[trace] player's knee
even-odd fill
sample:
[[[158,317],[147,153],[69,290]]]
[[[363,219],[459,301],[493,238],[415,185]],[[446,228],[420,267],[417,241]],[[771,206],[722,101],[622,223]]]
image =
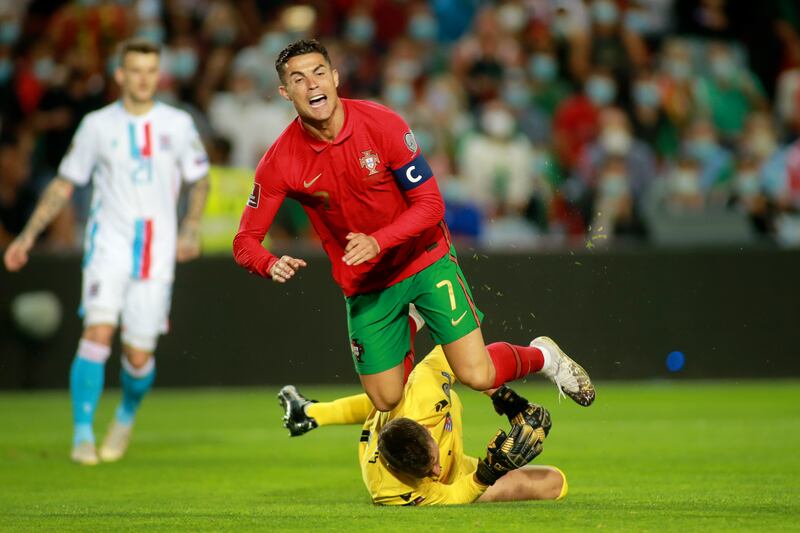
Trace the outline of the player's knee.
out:
[[[145,366],[152,355],[150,352],[141,350],[130,346],[125,346],[123,351],[126,358],[132,367],[139,369],[143,368]]]
[[[90,325],[85,328],[82,335],[82,339],[86,340],[106,346],[110,346],[111,345],[115,329],[113,325],[105,324],[98,324],[94,325]]]
[[[472,368],[462,369],[456,376],[461,383],[475,390],[480,391],[491,389],[493,385],[493,381],[491,376],[481,369],[476,367],[470,367]]]
[[[400,402],[402,398],[402,388],[398,391],[386,391],[368,392],[368,395],[373,404],[378,411],[387,412],[395,408]]]
[[[547,499],[560,500],[567,496],[568,486],[566,475],[559,469],[551,466],[547,478],[545,498]]]

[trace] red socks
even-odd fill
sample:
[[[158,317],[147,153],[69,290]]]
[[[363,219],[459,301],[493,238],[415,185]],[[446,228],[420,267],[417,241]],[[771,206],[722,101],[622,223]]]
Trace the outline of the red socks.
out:
[[[538,348],[527,346],[518,346],[503,342],[497,342],[486,346],[494,365],[496,373],[495,381],[492,388],[496,388],[503,384],[526,376],[541,370],[544,364],[544,356]]]

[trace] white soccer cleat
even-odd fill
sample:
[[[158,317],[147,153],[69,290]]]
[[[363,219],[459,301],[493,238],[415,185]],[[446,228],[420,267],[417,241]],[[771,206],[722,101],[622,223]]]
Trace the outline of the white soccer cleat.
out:
[[[110,426],[100,449],[100,459],[105,462],[113,462],[122,458],[126,452],[129,444],[132,432],[132,425],[122,424],[114,420]]]
[[[546,350],[551,356],[551,361],[542,369],[542,373],[550,379],[559,388],[560,394],[568,396],[581,406],[590,406],[595,399],[596,391],[587,372],[578,364],[560,349],[558,345],[550,337],[542,336],[531,341],[530,346]]]
[[[78,464],[89,466],[97,465],[99,461],[95,446],[93,442],[84,441],[74,446],[70,456],[72,461]]]

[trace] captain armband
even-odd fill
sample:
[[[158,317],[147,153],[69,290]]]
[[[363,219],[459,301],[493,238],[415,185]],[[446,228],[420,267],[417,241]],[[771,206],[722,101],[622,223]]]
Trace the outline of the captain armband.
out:
[[[411,190],[421,185],[434,176],[432,170],[423,156],[419,153],[412,161],[401,167],[392,171],[397,182],[403,190]]]

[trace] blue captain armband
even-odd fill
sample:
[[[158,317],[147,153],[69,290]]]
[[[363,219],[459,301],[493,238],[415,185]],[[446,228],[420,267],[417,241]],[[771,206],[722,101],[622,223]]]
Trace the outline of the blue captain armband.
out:
[[[397,169],[392,170],[396,181],[403,190],[411,190],[421,185],[429,179],[434,177],[430,167],[422,155],[420,154],[405,165]]]

